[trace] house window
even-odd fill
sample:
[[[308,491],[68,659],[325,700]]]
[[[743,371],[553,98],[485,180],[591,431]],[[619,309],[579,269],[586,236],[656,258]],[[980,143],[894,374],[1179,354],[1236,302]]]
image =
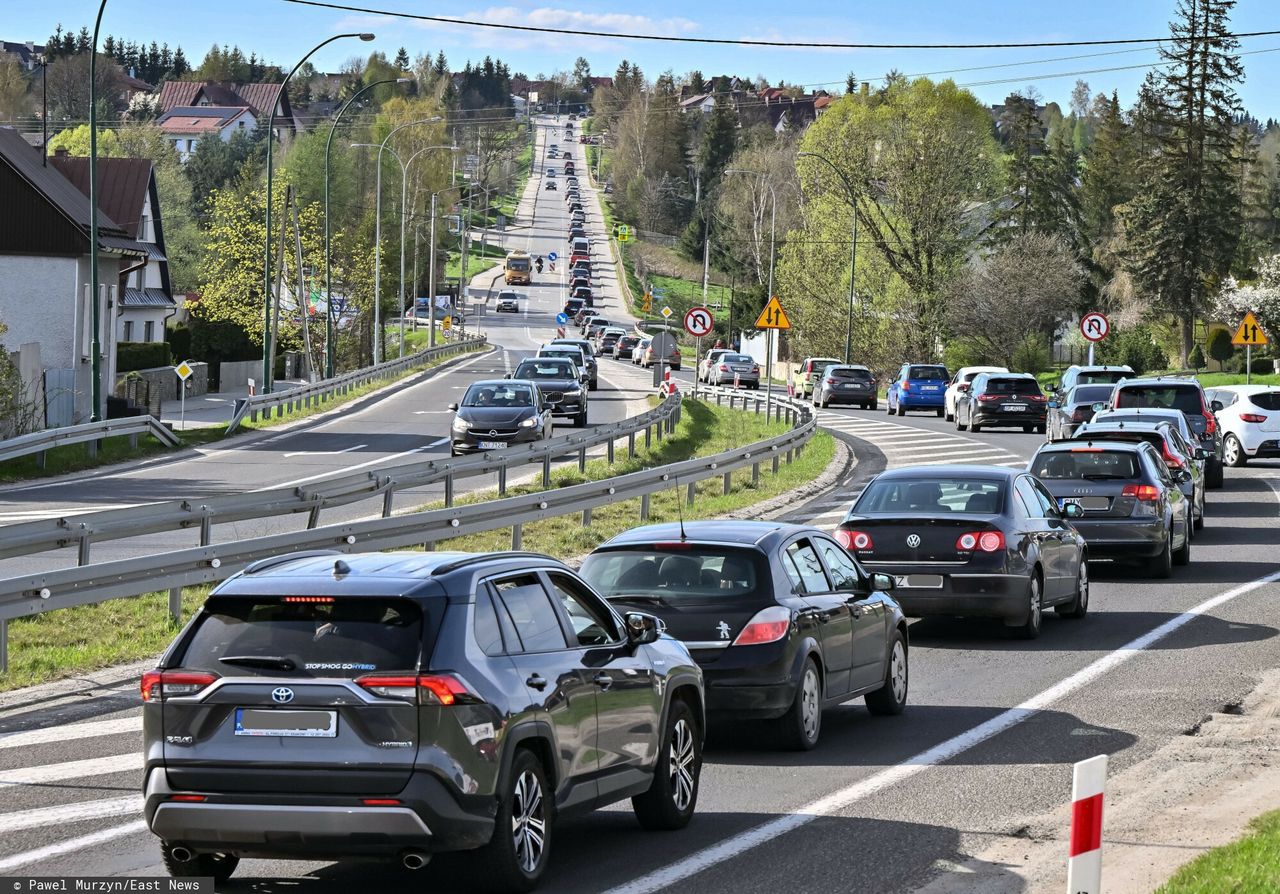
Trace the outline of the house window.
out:
[[[125,321],[123,325],[123,342],[133,342],[133,327],[134,325],[132,321]]]
[[[146,321],[144,324],[144,342],[152,342],[154,339],[154,321]]]

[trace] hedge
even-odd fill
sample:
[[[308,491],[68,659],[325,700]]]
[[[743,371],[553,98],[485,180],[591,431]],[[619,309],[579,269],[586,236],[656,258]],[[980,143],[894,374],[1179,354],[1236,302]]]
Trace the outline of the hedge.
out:
[[[166,342],[119,342],[117,346],[117,372],[122,373],[174,365],[169,346]]]

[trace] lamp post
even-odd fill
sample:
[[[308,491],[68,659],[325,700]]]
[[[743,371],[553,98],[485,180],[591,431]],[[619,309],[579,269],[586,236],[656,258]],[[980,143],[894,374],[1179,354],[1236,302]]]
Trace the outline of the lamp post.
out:
[[[770,252],[768,274],[768,292],[769,300],[773,299],[774,273],[774,264],[776,253],[776,192],[772,184],[765,179],[765,175],[761,172],[744,169],[729,169],[724,170],[724,174],[745,174],[759,177],[761,183],[769,189],[771,198]],[[768,329],[766,341],[766,377],[768,381],[766,388],[766,422],[770,417],[771,402],[774,329]]]
[[[796,154],[800,157],[809,157],[822,161],[834,171],[842,182],[846,191],[851,209],[851,246],[850,277],[846,334],[846,345],[844,359],[845,364],[851,363],[851,347],[852,325],[855,303],[855,283],[857,248],[857,220],[856,195],[845,173],[827,157],[817,152],[803,151]]]
[[[336,126],[344,113],[362,94],[375,87],[391,83],[412,83],[412,78],[397,78],[376,81],[364,87],[348,99],[339,109],[332,123],[326,140],[324,178],[324,216],[325,220],[324,241],[326,308],[326,378],[333,378],[335,371],[334,320],[332,302],[331,269],[330,186],[330,169],[331,147]]]
[[[301,66],[317,51],[328,44],[341,39],[355,37],[363,41],[371,41],[375,38],[371,32],[337,34],[319,43],[304,55],[294,66],[278,87],[269,113],[267,126],[266,193],[264,253],[264,319],[263,342],[263,394],[271,391],[273,370],[272,317],[271,244],[274,124],[276,111],[289,81]]]
[[[92,310],[91,364],[91,421],[99,421],[102,417],[101,366],[101,307],[98,262],[97,177],[96,53],[101,21],[107,0],[101,1],[95,21],[89,63],[90,97],[89,121],[90,135],[89,182],[90,224],[90,302]],[[46,144],[41,151],[47,154],[48,148]]]

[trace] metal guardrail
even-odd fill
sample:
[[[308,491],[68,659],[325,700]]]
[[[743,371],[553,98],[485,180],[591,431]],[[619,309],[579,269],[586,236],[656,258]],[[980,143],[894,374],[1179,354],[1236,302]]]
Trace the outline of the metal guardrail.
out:
[[[126,436],[130,437],[132,446],[136,446],[138,435],[152,435],[167,446],[174,447],[180,446],[180,440],[173,432],[156,418],[148,415],[107,420],[66,427],[55,428],[20,436],[0,442],[0,462],[33,454],[39,454],[37,462],[43,468],[45,451],[56,447],[80,443],[88,443],[90,456],[96,455],[97,443],[105,438]]]
[[[577,453],[580,469],[585,465],[588,449],[606,444],[609,463],[613,462],[615,441],[627,436],[629,456],[635,454],[637,435],[643,432],[647,447],[656,428],[679,414],[680,400],[675,398],[634,417],[541,442],[520,445],[476,455],[445,460],[431,460],[329,476],[300,486],[280,487],[246,493],[152,503],[139,506],[68,515],[0,527],[0,559],[77,545],[79,566],[89,565],[91,543],[198,528],[201,547],[212,544],[214,524],[308,512],[308,528],[318,527],[322,510],[383,495],[382,516],[392,516],[395,492],[443,481],[447,507],[453,504],[454,484],[457,479],[497,473],[499,493],[505,495],[509,468],[541,462],[543,487],[550,486],[552,459]]]
[[[227,428],[227,434],[234,432],[247,417],[255,423],[260,413],[267,417],[273,409],[279,417],[292,410],[311,407],[314,403],[346,394],[354,388],[379,380],[393,377],[430,361],[452,356],[486,344],[484,337],[437,345],[414,354],[317,382],[282,391],[250,396],[237,401],[235,412]]]
[[[726,494],[731,489],[731,472],[751,465],[755,481],[766,461],[776,474],[784,458],[789,464],[818,429],[816,418],[808,406],[783,398],[774,402],[776,411],[790,419],[794,427],[784,434],[709,456],[562,488],[484,502],[278,534],[0,580],[0,671],[7,668],[7,621],[50,611],[169,589],[171,614],[180,613],[182,587],[223,580],[259,559],[299,550],[331,549],[343,552],[383,550],[420,545],[430,549],[440,541],[472,533],[512,528],[512,549],[520,549],[524,524],[580,512],[588,525],[592,509],[630,499],[640,498],[639,521],[647,521],[652,494],[688,486],[688,501],[693,501],[696,482],[722,475]],[[672,412],[658,426],[659,436],[674,431],[677,415]],[[743,408],[753,399],[758,413],[763,397],[742,395]]]

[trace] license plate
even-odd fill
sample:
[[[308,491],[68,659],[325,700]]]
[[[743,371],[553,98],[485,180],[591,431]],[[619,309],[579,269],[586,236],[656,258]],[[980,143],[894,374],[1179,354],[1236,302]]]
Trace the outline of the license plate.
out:
[[[337,736],[337,711],[288,710],[236,708],[234,735],[240,736],[263,737],[333,738]]]
[[[939,386],[923,386],[922,390],[926,392],[935,392],[939,390]]]
[[[896,577],[896,587],[903,589],[939,589],[943,587],[943,577],[939,575],[915,574]]]
[[[504,449],[508,446],[507,442],[495,441],[488,441],[482,440],[478,442],[479,449]]]
[[[1023,412],[1028,408],[1024,405],[1016,404],[1006,404],[1004,407],[1005,410],[1011,412]]]
[[[850,384],[845,384],[840,386],[846,389],[861,389],[865,387],[864,385],[855,383]]]

